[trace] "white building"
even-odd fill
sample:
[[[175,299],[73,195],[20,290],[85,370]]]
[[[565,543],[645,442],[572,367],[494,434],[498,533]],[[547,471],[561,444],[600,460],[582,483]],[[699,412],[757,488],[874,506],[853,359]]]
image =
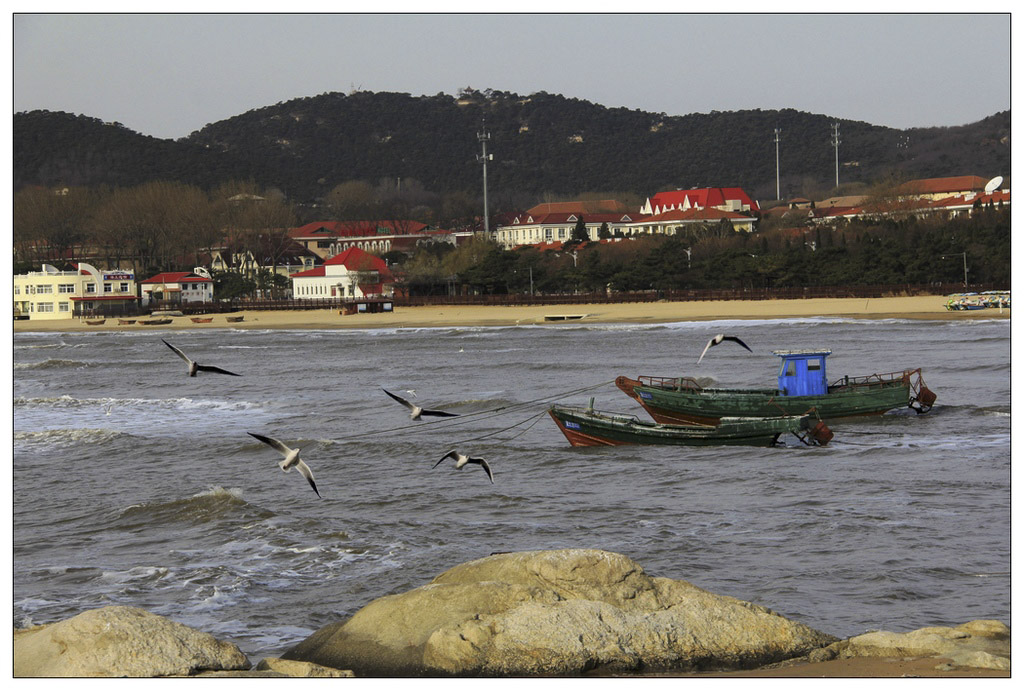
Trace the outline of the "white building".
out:
[[[145,280],[140,283],[142,291],[142,305],[147,306],[152,302],[157,301],[184,304],[204,303],[213,301],[213,282],[211,278],[190,272],[164,272]]]
[[[343,252],[325,261],[323,265],[310,270],[292,274],[293,299],[362,298],[381,296],[389,296],[393,294],[392,276],[384,260],[355,247],[351,247]]]
[[[41,271],[14,276],[14,317],[33,320],[62,319],[98,313],[134,313],[138,299],[134,274],[130,271],[116,269],[102,272],[87,263],[78,263],[78,271],[60,271],[48,264],[44,264]]]

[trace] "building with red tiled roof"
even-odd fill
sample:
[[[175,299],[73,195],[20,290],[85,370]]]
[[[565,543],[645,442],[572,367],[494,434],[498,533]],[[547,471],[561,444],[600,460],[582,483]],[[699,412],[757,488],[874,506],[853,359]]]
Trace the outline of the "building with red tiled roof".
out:
[[[667,211],[647,217],[630,225],[629,231],[633,234],[663,234],[672,235],[677,233],[688,225],[712,225],[728,221],[735,231],[752,232],[754,228],[755,219],[740,213],[713,208],[691,208],[686,210],[677,209]]]
[[[597,240],[602,226],[607,225],[609,232],[614,233],[616,229],[633,222],[634,217],[640,217],[636,214],[612,213],[579,214],[568,212],[555,212],[536,215],[526,212],[515,217],[510,224],[498,227],[494,233],[494,239],[505,248],[549,242],[569,241],[578,222],[582,218],[590,240]]]
[[[936,200],[949,197],[964,196],[973,193],[982,193],[989,180],[977,176],[970,175],[949,177],[912,180],[897,186],[896,193],[900,196]]]
[[[142,305],[146,306],[153,302],[166,302],[182,304],[193,303],[203,303],[213,301],[213,281],[208,277],[189,272],[163,272],[139,283],[142,294]]]
[[[291,275],[293,297],[298,299],[361,298],[392,295],[394,278],[384,260],[357,247],[350,247],[343,252],[325,261],[321,266]]]
[[[704,209],[713,208],[725,211],[753,213],[760,210],[758,203],[750,198],[740,187],[728,188],[704,188],[659,192],[647,200],[639,211],[646,215],[655,215],[677,209],[685,211],[694,208]]]
[[[536,216],[554,213],[591,214],[620,214],[627,213],[630,209],[624,204],[616,200],[584,200],[578,201],[543,203],[529,209],[524,213]]]
[[[385,253],[392,250],[410,251],[420,244],[440,241],[454,242],[451,231],[431,229],[424,223],[410,220],[391,220],[387,221],[317,221],[288,231],[289,236],[304,247],[324,259],[330,258],[350,247],[356,247],[369,252]]]

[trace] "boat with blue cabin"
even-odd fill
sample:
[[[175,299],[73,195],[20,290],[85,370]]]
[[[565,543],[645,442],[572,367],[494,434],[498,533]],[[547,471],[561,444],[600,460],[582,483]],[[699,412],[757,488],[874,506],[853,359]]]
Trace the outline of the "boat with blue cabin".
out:
[[[816,349],[812,350],[779,350],[772,352],[781,359],[776,389],[736,389],[704,388],[692,377],[639,376],[635,379],[624,376],[616,377],[616,386],[641,404],[656,422],[667,424],[714,424],[726,417],[773,417],[804,414],[813,408],[821,419],[826,421],[851,417],[881,415],[890,410],[907,406],[919,413],[929,412],[937,396],[925,386],[920,368],[888,373],[853,377],[845,376],[829,384],[827,377],[826,360],[832,350]]]

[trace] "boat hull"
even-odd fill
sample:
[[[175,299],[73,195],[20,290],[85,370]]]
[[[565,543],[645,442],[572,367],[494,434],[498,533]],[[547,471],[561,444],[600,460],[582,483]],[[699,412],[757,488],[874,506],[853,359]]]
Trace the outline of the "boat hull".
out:
[[[709,389],[693,386],[672,386],[668,383],[682,381],[649,377],[647,382],[622,376],[616,378],[616,385],[625,393],[639,402],[655,421],[667,424],[685,424],[690,423],[713,424],[725,417],[772,417],[803,414],[813,408],[820,418],[827,421],[855,417],[881,415],[890,410],[907,406],[913,401],[911,375],[915,371],[908,371],[889,378],[864,377],[830,386],[824,395],[786,396],[777,390]],[[935,400],[932,393],[928,406]]]
[[[816,427],[818,420],[808,415],[767,418],[726,418],[717,425],[674,425],[640,421],[635,416],[603,413],[588,409],[563,406],[553,406],[547,411],[572,446],[665,445],[694,446],[740,445],[749,446],[772,446],[782,434],[789,432],[805,436]],[[824,436],[832,437],[826,428]]]

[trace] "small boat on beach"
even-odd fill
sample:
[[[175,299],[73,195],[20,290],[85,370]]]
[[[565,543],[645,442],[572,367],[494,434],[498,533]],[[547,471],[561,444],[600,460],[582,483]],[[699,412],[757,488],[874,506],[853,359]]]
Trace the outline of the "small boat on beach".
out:
[[[814,415],[810,414],[764,418],[735,417],[721,418],[717,425],[691,424],[666,424],[640,420],[635,415],[601,412],[588,408],[553,405],[548,412],[572,446],[665,445],[698,446],[728,445],[773,446],[784,433],[791,433],[808,445],[825,445],[832,437],[832,431]]]
[[[211,317],[191,317],[191,321],[194,323],[211,323],[214,319]]]
[[[230,323],[236,323],[244,321],[244,315],[242,316],[230,316],[226,317],[226,321]]]
[[[85,320],[86,324],[95,326],[96,325],[102,325],[104,324],[106,320],[104,319],[100,319],[98,320]]]
[[[139,320],[139,324],[150,325],[164,325],[171,324],[173,320],[171,319],[151,319],[147,320]]]
[[[136,319],[118,319],[118,324],[121,325],[132,325],[136,323]]]
[[[777,389],[729,389],[703,388],[694,378],[641,376],[635,379],[620,375],[615,381],[617,387],[642,405],[655,421],[666,424],[715,424],[724,417],[772,417],[801,414],[813,408],[822,419],[827,421],[851,417],[881,415],[890,410],[907,406],[919,413],[929,412],[937,396],[925,386],[920,369],[909,369],[899,372],[853,377],[846,376],[828,385],[825,361],[831,350],[781,350],[772,352],[782,359]]]

